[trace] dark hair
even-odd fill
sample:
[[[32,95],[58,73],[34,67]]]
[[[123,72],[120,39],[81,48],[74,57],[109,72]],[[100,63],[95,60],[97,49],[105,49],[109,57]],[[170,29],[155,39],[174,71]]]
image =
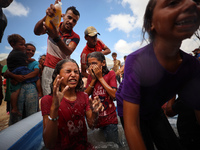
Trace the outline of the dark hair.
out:
[[[101,62],[105,61],[106,62],[104,54],[103,54],[100,52],[91,52],[93,53],[89,53],[87,57],[87,66],[88,64],[88,58],[92,58],[93,57],[97,59],[97,60]],[[103,74],[107,74],[109,71],[105,62],[105,66],[102,67],[102,72]]]
[[[155,32],[156,31],[152,31],[151,28],[152,21],[153,11],[155,7],[157,0],[149,0],[148,4],[147,4],[144,16],[144,20],[142,29],[143,39],[144,42],[145,38],[145,33],[148,33],[149,37],[149,41],[152,42],[154,40]]]
[[[75,15],[79,16],[80,19],[80,14],[78,10],[77,11],[76,7],[72,6],[68,8],[67,7],[66,14],[70,9]]]
[[[46,54],[44,54],[42,55],[40,55],[38,60],[40,60],[44,55],[46,57]]]
[[[14,45],[21,40],[24,40],[25,42],[25,40],[21,35],[17,34],[12,34],[10,35],[9,35],[7,39],[9,44],[11,45],[14,44]]]
[[[26,46],[31,46],[35,48],[36,51],[36,47],[31,43],[26,43],[25,46],[28,47]]]
[[[117,54],[118,53],[114,52],[113,51],[112,56],[117,56]]]
[[[83,83],[81,75],[78,64],[77,64],[75,60],[67,58],[68,59],[64,59],[58,62],[53,73],[52,78],[52,82],[50,86],[51,86],[51,94],[53,94],[53,83],[57,75],[60,74],[60,70],[63,68],[63,64],[67,63],[68,62],[72,62],[76,64],[78,68],[79,74],[79,79],[78,84],[75,89],[77,91],[83,91]]]

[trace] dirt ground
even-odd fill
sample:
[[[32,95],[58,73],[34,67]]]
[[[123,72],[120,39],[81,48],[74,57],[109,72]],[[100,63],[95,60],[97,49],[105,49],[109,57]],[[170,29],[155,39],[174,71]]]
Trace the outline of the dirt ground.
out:
[[[6,103],[3,99],[1,106],[0,104],[0,131],[1,131],[7,128],[8,126],[9,116],[6,111]]]

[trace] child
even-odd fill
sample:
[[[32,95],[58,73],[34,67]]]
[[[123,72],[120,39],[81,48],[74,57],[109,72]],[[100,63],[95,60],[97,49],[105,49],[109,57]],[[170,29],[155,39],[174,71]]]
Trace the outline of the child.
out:
[[[117,71],[121,68],[121,64],[120,60],[115,59],[117,58],[117,53],[113,52],[112,55],[113,60],[114,64],[112,69],[116,74],[116,78],[119,84],[121,82],[120,79],[120,75],[117,74]]]
[[[113,102],[113,100],[115,97],[117,86],[116,80],[115,73],[114,71],[109,71],[106,65],[105,56],[100,52],[95,52],[88,54],[87,61],[89,73],[90,73],[88,77],[86,88],[85,92],[89,94],[87,95],[92,95],[92,99],[93,98],[98,95],[105,108],[104,111],[99,114],[98,122],[96,126],[95,127],[103,130],[106,140],[106,141],[111,142],[109,141],[114,142],[120,145],[121,147],[118,137],[118,125],[117,127],[118,121],[116,112],[116,108]]]
[[[25,80],[26,78],[22,75],[25,75],[31,72],[31,70],[27,68],[28,63],[28,59],[26,53],[25,39],[21,36],[17,34],[13,34],[8,36],[8,41],[11,46],[13,49],[8,56],[7,61],[8,70],[14,74],[21,75],[21,81],[26,81],[24,82],[28,83],[39,80],[38,79],[38,76]],[[17,83],[13,81],[11,81],[11,87],[10,85],[11,95],[11,113],[15,114],[20,116],[21,114],[18,110],[17,106],[17,102],[18,96],[20,91],[21,83]],[[29,61],[32,61],[32,59],[29,59]]]
[[[88,26],[90,27],[87,27],[84,33],[85,37],[86,42],[87,41],[86,45],[83,50],[81,54],[81,71],[82,75],[86,77],[87,79],[88,75],[88,74],[86,70],[87,70],[87,56],[88,54],[93,52],[98,51],[104,54],[105,55],[111,54],[109,53],[111,52],[110,50],[97,36],[101,34],[97,32],[96,28],[92,26]]]
[[[187,0],[170,1],[166,0],[150,0],[146,8],[146,11],[144,16],[143,35],[148,32],[151,43],[137,51],[130,54],[126,59],[125,72],[123,82],[123,86],[120,93],[123,98],[123,112],[125,132],[126,137],[130,150],[136,149],[143,150],[154,150],[154,143],[158,150],[173,150],[177,149],[182,150],[177,138],[174,133],[166,117],[161,108],[163,104],[177,94],[181,97],[180,99],[195,109],[199,121],[199,108],[200,110],[199,91],[200,63],[196,58],[180,50],[180,47],[183,40],[192,36],[195,31],[199,28],[200,22],[200,8],[199,1]]]
[[[103,106],[98,97],[95,97],[93,100],[89,99],[87,94],[81,91],[83,87],[83,82],[81,78],[81,74],[79,70],[78,64],[72,59],[64,59],[59,62],[56,66],[52,77],[53,81],[51,87],[52,90],[51,95],[46,95],[42,98],[41,103],[41,109],[43,117],[43,136],[44,142],[46,147],[52,149],[69,149],[78,150],[82,149],[86,150],[90,150],[94,149],[87,141],[87,129],[85,121],[85,115],[87,120],[88,125],[91,129],[95,125],[98,115],[99,111],[103,111]]]

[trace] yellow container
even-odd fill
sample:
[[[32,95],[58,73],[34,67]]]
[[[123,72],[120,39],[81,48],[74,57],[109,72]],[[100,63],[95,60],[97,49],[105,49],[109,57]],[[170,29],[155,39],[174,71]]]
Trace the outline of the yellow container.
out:
[[[54,21],[53,22],[53,23],[58,30],[58,28],[61,21],[62,11],[61,5],[63,4],[59,1],[57,1],[59,2],[54,5],[56,10],[55,15],[54,17],[47,16],[45,22],[48,27],[52,29],[53,29],[52,24],[51,26],[50,20]]]

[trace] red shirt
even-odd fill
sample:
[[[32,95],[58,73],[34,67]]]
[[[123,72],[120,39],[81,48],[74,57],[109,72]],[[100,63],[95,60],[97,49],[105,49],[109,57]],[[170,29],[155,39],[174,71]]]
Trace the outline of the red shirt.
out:
[[[47,51],[46,58],[44,64],[44,65],[54,69],[56,65],[60,60],[65,59],[70,57],[68,54],[68,56],[64,54],[53,40],[49,37],[48,36],[47,45]],[[80,40],[80,38],[78,34],[76,34],[72,29],[71,33],[63,34],[62,33],[60,29],[59,27],[59,35],[61,39],[64,43],[68,46],[70,42],[74,42],[77,46]],[[60,25],[61,26],[62,22]]]
[[[70,101],[64,98],[62,100],[59,109],[58,113],[59,117],[58,122],[58,136],[56,145],[54,149],[59,150],[65,149],[82,150],[86,150],[93,149],[92,145],[91,144],[87,142],[87,129],[86,125],[85,120],[86,111],[90,110],[89,99],[87,94],[83,92],[77,92],[77,99],[74,101]],[[45,95],[42,99],[41,103],[41,107],[42,115],[49,115],[53,97],[49,95]]]
[[[99,96],[104,107],[104,111],[99,113],[98,123],[97,124],[96,128],[102,127],[111,124],[118,124],[118,121],[116,112],[116,108],[113,102],[113,100],[109,95],[100,82],[97,80],[96,84],[94,85],[94,89],[92,94],[92,98],[96,97],[94,96]],[[103,76],[104,80],[108,83],[107,84],[113,88],[117,88],[116,76],[114,71],[109,71],[109,73]],[[91,75],[89,75],[88,78],[86,88],[88,87],[92,79]]]
[[[97,51],[101,52],[103,49],[105,45],[100,39],[97,39],[97,43],[95,47],[93,48],[88,47],[87,43],[83,50],[81,54],[81,63],[82,65],[86,65],[87,61],[87,55],[90,53]]]

